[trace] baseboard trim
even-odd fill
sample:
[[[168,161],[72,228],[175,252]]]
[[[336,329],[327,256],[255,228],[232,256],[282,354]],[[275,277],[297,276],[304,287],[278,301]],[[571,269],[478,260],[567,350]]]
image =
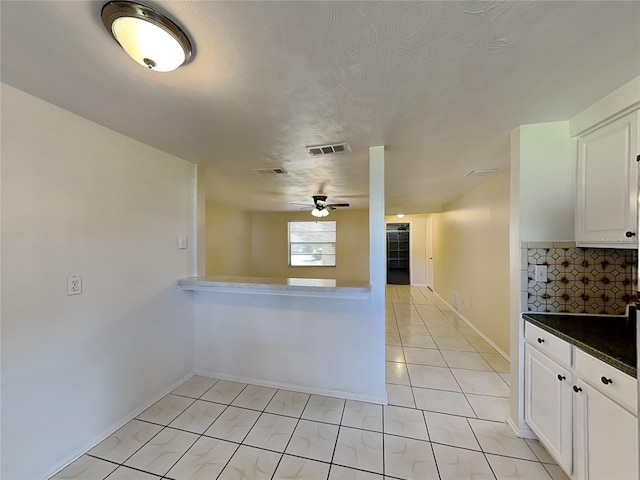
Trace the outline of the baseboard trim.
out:
[[[237,382],[257,385],[267,387],[287,390],[311,394],[327,396],[360,401],[384,405],[388,405],[388,397],[386,391],[383,397],[363,395],[351,392],[340,391],[327,389],[276,382],[266,381],[262,379],[258,379],[225,374],[218,372],[214,372],[203,370],[196,370],[194,374],[202,376]]]
[[[194,375],[194,373],[190,372],[177,381],[147,402],[126,416],[121,420],[113,424],[102,433],[97,436],[87,444],[88,446],[80,448],[59,463],[40,479],[44,480],[48,479],[58,473],[94,447],[141,413]]]
[[[455,314],[466,323],[499,353],[506,360],[510,362],[510,357],[488,337],[476,326],[459,312],[454,309],[449,303],[440,296],[437,292],[433,291],[434,294],[445,304],[449,307],[454,314]]]
[[[505,419],[507,424],[515,434],[515,435],[521,438],[534,439],[538,438],[536,434],[527,426],[518,426],[513,420],[510,416]]]

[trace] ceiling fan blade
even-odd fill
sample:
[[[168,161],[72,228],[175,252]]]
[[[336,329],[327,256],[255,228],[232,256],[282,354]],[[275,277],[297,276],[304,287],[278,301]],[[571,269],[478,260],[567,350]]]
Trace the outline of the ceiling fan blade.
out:
[[[304,203],[295,203],[291,202],[288,204],[298,206],[302,206],[312,208],[316,205],[312,204]]]
[[[331,204],[326,205],[333,208],[343,208],[350,207],[350,204],[348,203],[335,203]]]

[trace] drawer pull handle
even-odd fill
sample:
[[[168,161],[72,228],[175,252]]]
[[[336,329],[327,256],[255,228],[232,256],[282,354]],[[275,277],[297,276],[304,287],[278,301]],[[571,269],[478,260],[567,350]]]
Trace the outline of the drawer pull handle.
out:
[[[558,374],[557,377],[559,381],[563,381],[567,378],[566,377],[560,374]]]
[[[602,376],[601,379],[602,383],[606,385],[609,384],[613,383],[613,381],[611,379],[604,376]]]
[[[545,340],[541,338],[537,338],[537,342],[540,344],[544,343]]]
[[[576,393],[578,393],[582,391],[582,388],[579,387],[575,385],[573,387],[573,391]]]
[[[627,231],[625,234],[626,237],[629,238],[636,236],[636,233],[631,231]]]

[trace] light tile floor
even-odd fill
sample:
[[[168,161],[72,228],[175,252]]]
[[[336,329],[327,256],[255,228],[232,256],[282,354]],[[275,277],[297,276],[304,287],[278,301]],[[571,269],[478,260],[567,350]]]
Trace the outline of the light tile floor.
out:
[[[565,476],[538,441],[518,439],[504,422],[507,414],[509,389],[509,363],[425,287],[388,286],[386,307],[387,377],[388,407],[194,376],[56,475],[54,479],[114,480],[191,479],[346,479],[369,480],[388,478],[423,480],[505,479],[566,480]]]

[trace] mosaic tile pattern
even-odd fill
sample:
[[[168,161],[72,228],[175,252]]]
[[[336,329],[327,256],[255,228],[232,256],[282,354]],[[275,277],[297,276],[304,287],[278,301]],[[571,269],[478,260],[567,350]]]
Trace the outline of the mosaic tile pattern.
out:
[[[527,248],[527,306],[529,311],[540,312],[554,312],[625,315],[626,305],[636,301],[637,261],[637,250],[588,248],[571,247],[561,248]],[[548,282],[535,282],[535,265],[548,265]]]

